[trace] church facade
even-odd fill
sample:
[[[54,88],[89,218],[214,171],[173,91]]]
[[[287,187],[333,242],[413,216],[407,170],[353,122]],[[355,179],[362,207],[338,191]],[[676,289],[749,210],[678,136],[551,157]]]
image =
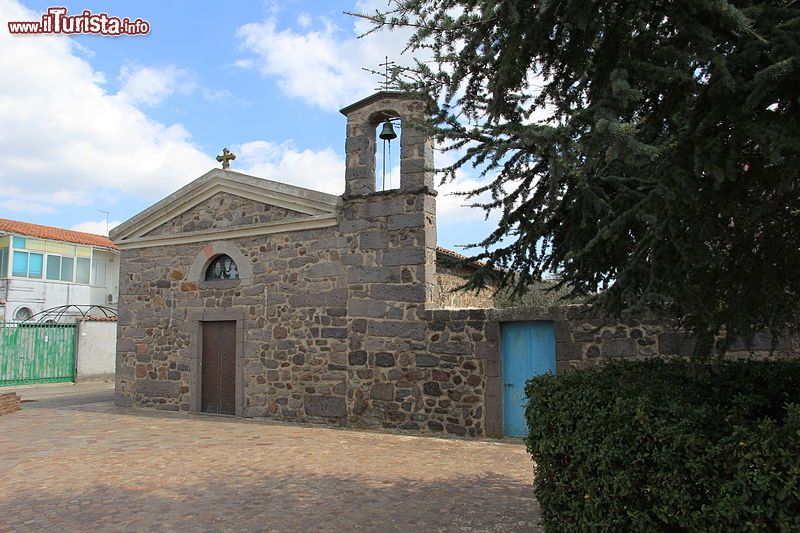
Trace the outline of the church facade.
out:
[[[383,92],[343,109],[347,122],[345,193],[340,197],[221,169],[213,170],[115,229],[111,237],[121,250],[117,391],[117,403],[180,411],[217,413],[241,416],[448,432],[463,435],[484,435],[484,399],[487,383],[485,357],[496,357],[497,331],[487,328],[482,310],[443,311],[460,315],[457,323],[434,319],[441,286],[453,286],[452,271],[437,279],[436,223],[432,141],[411,124],[423,117],[423,103],[413,97]],[[399,189],[375,191],[375,126],[390,117],[403,124]]]

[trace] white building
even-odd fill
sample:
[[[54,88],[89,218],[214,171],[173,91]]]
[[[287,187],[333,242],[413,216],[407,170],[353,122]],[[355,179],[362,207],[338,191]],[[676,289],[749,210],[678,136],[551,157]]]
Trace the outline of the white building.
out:
[[[85,306],[90,305],[100,305],[116,307],[118,293],[119,255],[116,245],[103,236],[51,227],[0,218],[0,321],[20,321],[44,310],[70,304]]]

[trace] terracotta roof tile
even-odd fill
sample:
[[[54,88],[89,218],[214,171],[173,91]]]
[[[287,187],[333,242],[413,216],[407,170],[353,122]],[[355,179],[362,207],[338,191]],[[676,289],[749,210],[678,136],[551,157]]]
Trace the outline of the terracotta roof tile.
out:
[[[463,261],[469,258],[464,255],[449,249],[437,245],[436,250],[437,254],[439,254]],[[484,262],[474,261],[470,263],[467,265],[476,268],[484,266],[486,264]],[[496,272],[503,272],[503,270],[499,268],[492,268]]]
[[[111,240],[104,236],[47,226],[0,218],[0,232],[5,232],[32,237],[42,238],[77,244],[94,246],[112,249],[117,249],[117,247]]]

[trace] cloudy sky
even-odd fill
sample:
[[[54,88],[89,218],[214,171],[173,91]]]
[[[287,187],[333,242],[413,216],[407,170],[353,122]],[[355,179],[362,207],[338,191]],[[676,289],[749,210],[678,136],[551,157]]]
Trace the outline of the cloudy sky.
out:
[[[382,33],[358,40],[363,24],[342,11],[369,11],[385,6],[386,1],[244,1],[228,4],[203,0],[70,1],[0,0],[0,217],[101,233],[105,233],[105,216],[97,210],[109,211],[112,227],[219,164],[213,158],[227,145],[238,155],[234,170],[336,194],[343,192],[345,119],[337,110],[372,93],[377,80],[360,68],[377,66],[386,55],[402,63],[403,34]],[[84,10],[149,21],[150,35],[117,37],[8,34],[7,21],[36,20],[52,5],[65,5],[71,15]],[[462,200],[447,193],[474,187],[475,180],[465,173],[455,182],[439,189],[439,243],[450,248],[478,240],[491,230],[481,211],[461,206]],[[437,154],[439,165],[445,156]]]

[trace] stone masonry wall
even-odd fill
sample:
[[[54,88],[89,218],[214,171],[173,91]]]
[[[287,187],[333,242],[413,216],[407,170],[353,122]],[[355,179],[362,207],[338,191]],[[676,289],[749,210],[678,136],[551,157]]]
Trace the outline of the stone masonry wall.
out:
[[[480,308],[484,309],[494,307],[494,290],[491,286],[479,291],[462,291],[457,289],[464,284],[466,277],[470,274],[462,268],[457,268],[437,262],[436,278],[437,282],[437,299],[434,303],[437,308],[461,309],[470,308]]]
[[[647,320],[624,322],[588,317],[581,306],[565,306],[549,311],[556,325],[557,357],[557,369],[562,370],[570,368],[583,368],[599,364],[605,361],[622,358],[629,359],[645,359],[655,357],[691,357],[695,346],[695,340],[685,333],[677,330],[661,321]],[[726,354],[726,358],[742,358],[746,357],[761,358],[792,358],[800,356],[800,337],[780,337],[771,353],[772,337],[767,334],[759,334],[748,348],[742,341],[736,341]],[[511,309],[507,312],[496,312],[494,319],[513,318],[515,311]],[[528,314],[524,309],[519,316]]]
[[[484,434],[485,361],[475,355],[492,355],[497,328],[485,320],[485,311],[426,311],[425,304],[435,296],[435,235],[433,227],[434,198],[427,190],[393,191],[349,198],[343,203],[339,227],[237,239],[232,242],[253,269],[251,280],[208,282],[186,278],[203,247],[200,243],[122,250],[117,383],[118,403],[188,412],[196,376],[190,375],[199,354],[191,312],[201,309],[235,309],[242,313],[245,341],[242,362],[244,416],[331,423],[361,427],[396,428],[476,436]]]
[[[273,222],[304,216],[302,213],[288,209],[251,200],[225,192],[219,192],[201,203],[149,232],[146,236],[160,236],[175,235],[181,233],[260,223]]]

